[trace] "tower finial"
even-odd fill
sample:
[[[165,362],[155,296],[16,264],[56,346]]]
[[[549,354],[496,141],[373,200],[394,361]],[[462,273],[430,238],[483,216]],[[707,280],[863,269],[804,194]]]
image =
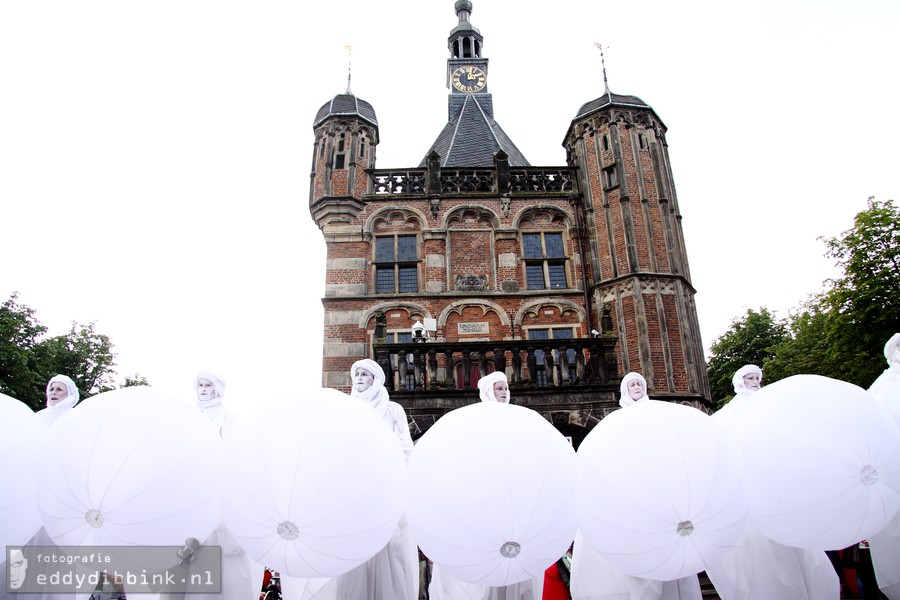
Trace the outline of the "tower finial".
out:
[[[604,84],[604,93],[610,96],[610,90],[608,85],[607,76],[605,65],[605,60],[603,50],[603,46],[598,42],[594,42],[594,46],[600,50],[601,58],[602,71]],[[611,102],[611,95],[610,100]]]
[[[344,45],[344,49],[347,50],[348,56],[348,71],[347,86],[345,94],[352,95],[351,86],[351,66],[352,50],[350,45]]]
[[[459,24],[464,24],[469,23],[469,17],[472,11],[472,2],[469,0],[457,0],[455,3],[455,10],[459,18]]]

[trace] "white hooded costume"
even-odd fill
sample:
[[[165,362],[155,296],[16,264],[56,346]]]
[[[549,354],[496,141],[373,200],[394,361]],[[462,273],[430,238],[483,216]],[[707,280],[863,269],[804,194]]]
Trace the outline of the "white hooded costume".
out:
[[[283,596],[287,600],[417,600],[419,587],[419,568],[417,547],[412,538],[405,514],[386,546],[366,562],[348,572],[333,578],[304,579],[282,576],[281,581]],[[350,372],[352,382],[357,369],[362,369],[373,375],[375,381],[367,389],[360,391],[353,388],[350,395],[364,402],[374,410],[397,436],[407,460],[411,454],[413,446],[406,415],[402,406],[389,400],[389,394],[385,386],[385,373],[374,360],[364,359],[354,363]]]
[[[256,569],[251,568],[252,561],[237,541],[230,533],[222,521],[203,542],[202,546],[221,546],[222,581],[220,594],[212,594],[190,593],[183,596],[187,600],[245,600],[249,598],[258,599],[262,581],[262,573],[256,578]],[[223,432],[223,427],[228,420],[224,404],[225,382],[223,378],[213,372],[204,370],[198,373],[194,380],[194,388],[197,393],[197,408],[209,420],[210,426],[220,437]],[[213,384],[216,394],[214,398],[200,399],[200,380],[206,380]],[[182,595],[176,590],[169,594],[161,594],[160,599],[170,598],[180,600]]]
[[[900,600],[900,512],[882,531],[868,539],[873,564],[877,581],[881,592],[892,600]],[[885,345],[884,354],[889,366],[875,381],[868,391],[884,404],[888,411],[900,426],[900,333],[895,333]]]
[[[573,547],[570,586],[570,592],[573,600],[702,600],[698,577],[694,575],[671,581],[663,581],[633,576],[623,572],[609,562],[586,542],[579,529],[576,535]],[[620,405],[623,409],[648,400],[646,379],[639,373],[629,372],[622,379],[620,386]],[[636,399],[632,398],[628,385],[634,380],[641,381],[642,395]]]
[[[35,418],[37,418],[48,428],[52,427],[62,417],[80,401],[80,394],[73,380],[67,376],[58,374],[51,378],[46,386],[47,407],[35,413]],[[59,593],[27,593],[7,592],[7,585],[0,585],[0,600],[80,600],[81,596]],[[42,526],[24,545],[29,546],[38,546],[55,547],[56,543],[49,535],[46,529]],[[62,383],[66,388],[67,396],[51,406],[49,403],[50,387],[54,383]],[[4,551],[0,556],[0,573],[6,573],[6,554]],[[40,565],[31,564],[32,574],[39,569]]]
[[[838,600],[840,596],[840,582],[833,565],[824,551],[816,551],[783,545],[764,536],[748,524],[734,545],[722,551],[717,562],[707,565],[706,572],[722,600]],[[742,419],[753,400],[751,395],[757,391],[746,387],[743,376],[755,372],[762,382],[762,372],[757,365],[745,365],[734,374],[733,381],[735,396],[727,405],[713,414],[712,418],[738,445],[747,434],[743,427]]]
[[[507,377],[503,372],[498,371],[494,371],[483,377],[477,383],[479,390],[479,397],[482,402],[497,402],[498,400],[495,395],[494,386],[497,382],[508,382]],[[509,403],[512,397],[508,394],[505,403]]]
[[[641,374],[634,372],[628,372],[623,378],[620,385],[620,399],[619,403],[622,408],[633,405],[641,401],[648,399],[647,392],[647,384],[646,380]],[[628,386],[633,380],[637,380],[641,382],[643,391],[643,395],[637,399],[632,398]]]
[[[36,413],[47,427],[52,426],[56,421],[59,418],[78,403],[80,399],[80,394],[75,384],[72,379],[64,375],[56,375],[49,380],[47,384],[46,391],[48,398],[48,404],[46,408],[41,410]],[[49,403],[50,386],[54,383],[61,383],[65,385],[67,390],[67,396],[51,407]]]
[[[224,423],[226,419],[226,411],[223,403],[226,385],[224,380],[216,374],[207,370],[198,372],[194,380],[194,388],[197,395],[197,408],[210,422],[215,432],[221,436]],[[200,399],[200,380],[206,380],[213,384],[216,394],[215,398],[207,399]]]
[[[516,583],[504,586],[490,586],[463,581],[443,571],[438,564],[434,562],[432,572],[432,578],[428,588],[429,600],[542,600],[544,572],[539,576]],[[494,371],[479,379],[477,384],[479,389],[479,397],[482,402],[498,402],[493,386],[498,382],[508,382],[506,374],[500,371]],[[506,403],[511,402],[511,395],[507,395]]]

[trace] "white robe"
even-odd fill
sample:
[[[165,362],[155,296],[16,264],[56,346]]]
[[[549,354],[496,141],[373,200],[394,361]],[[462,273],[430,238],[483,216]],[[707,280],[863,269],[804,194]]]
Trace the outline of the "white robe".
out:
[[[722,600],[838,600],[840,596],[840,582],[833,565],[824,551],[816,551],[788,546],[775,542],[749,526],[743,531],[735,546],[722,552],[717,563],[707,565],[707,573]]]
[[[892,600],[900,600],[900,512],[893,519],[881,532],[868,538],[869,545],[877,582],[882,593]],[[876,380],[868,390],[884,405],[900,427],[900,365],[889,361],[889,366]]]
[[[465,582],[441,570],[438,564],[433,564],[432,577],[429,587],[429,600],[541,600],[543,592],[543,572],[537,577],[505,586],[489,586]]]
[[[283,597],[287,600],[415,600],[418,596],[418,550],[412,539],[407,522],[403,519],[386,546],[369,560],[349,572],[333,578],[297,578],[287,577],[282,574],[281,581]]]
[[[838,600],[840,596],[840,581],[831,562],[825,552],[787,546],[769,539],[748,524],[733,547],[723,549],[716,561],[707,564],[706,572],[722,600]],[[753,419],[752,409],[753,397],[751,391],[739,388],[737,375],[735,381],[736,396],[724,407],[712,415],[713,420],[740,446],[749,434],[746,424]]]
[[[632,576],[623,572],[609,562],[586,543],[580,531],[576,535],[572,555],[570,591],[573,600],[702,600],[698,577],[694,575],[671,581],[662,581]]]
[[[404,515],[386,546],[366,562],[346,573],[333,578],[294,578],[282,576],[282,589],[285,600],[414,600],[418,599],[419,579],[418,551]],[[408,460],[413,448],[412,441],[405,412],[402,406],[394,402],[386,402],[387,406],[372,403],[377,412],[381,415],[386,425],[397,435],[404,453],[404,457]],[[377,380],[374,388],[381,385]]]

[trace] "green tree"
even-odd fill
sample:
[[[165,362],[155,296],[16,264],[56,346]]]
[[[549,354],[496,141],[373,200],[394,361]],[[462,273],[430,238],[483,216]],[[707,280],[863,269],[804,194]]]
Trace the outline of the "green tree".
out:
[[[135,373],[133,377],[125,376],[123,384],[120,386],[123,388],[129,387],[146,386],[150,386],[150,384],[146,378],[138,373]]]
[[[46,332],[46,328],[37,319],[33,309],[18,302],[18,293],[13,293],[0,307],[0,392],[16,398],[32,405],[44,395],[39,382],[40,377],[35,371],[36,367],[32,351],[40,336]]]
[[[789,321],[792,337],[775,348],[775,356],[765,365],[767,380],[770,375],[780,378],[799,373],[818,374],[850,382],[867,388],[884,369],[883,346],[892,335],[900,330],[900,212],[891,201],[881,202],[869,197],[867,209],[857,214],[852,228],[833,238],[823,238],[827,248],[826,256],[835,260],[842,273],[837,279],[826,281],[826,290],[812,297]]]
[[[710,350],[710,359],[708,363],[708,373],[713,401],[721,406],[728,402],[734,394],[732,380],[734,374],[742,365],[755,364],[762,367],[767,359],[773,356],[773,348],[790,338],[786,323],[772,315],[767,308],[763,307],[758,312],[748,308],[746,315],[733,319],[727,332],[714,341]]]
[[[67,335],[58,336],[43,340],[36,345],[33,350],[39,370],[45,381],[57,374],[67,374],[75,383],[83,398],[114,389],[115,363],[115,354],[112,350],[112,344],[107,336],[96,332],[94,321],[84,326],[74,321]]]
[[[789,317],[789,327],[792,335],[774,348],[774,355],[763,364],[766,384],[797,374],[816,374],[835,378],[839,368],[827,345],[826,341],[830,324],[827,312],[823,312],[817,301],[813,300],[806,303],[803,308]]]

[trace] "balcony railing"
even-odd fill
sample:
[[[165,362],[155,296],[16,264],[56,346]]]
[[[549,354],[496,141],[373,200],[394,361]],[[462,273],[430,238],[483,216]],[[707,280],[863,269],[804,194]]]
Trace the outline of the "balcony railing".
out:
[[[511,388],[529,388],[603,385],[617,374],[614,349],[616,337],[599,337],[555,340],[516,340],[489,342],[431,342],[374,345],[375,359],[389,375],[385,385],[393,393],[463,390],[477,389],[477,379],[493,371],[507,372]]]
[[[370,171],[371,193],[378,195],[407,194],[418,195],[447,195],[477,193],[501,194],[506,193],[520,194],[525,193],[572,193],[575,188],[575,170],[564,168],[542,168],[538,167],[520,168],[510,168],[504,169],[463,169],[443,168],[436,172],[424,168],[379,170]]]

